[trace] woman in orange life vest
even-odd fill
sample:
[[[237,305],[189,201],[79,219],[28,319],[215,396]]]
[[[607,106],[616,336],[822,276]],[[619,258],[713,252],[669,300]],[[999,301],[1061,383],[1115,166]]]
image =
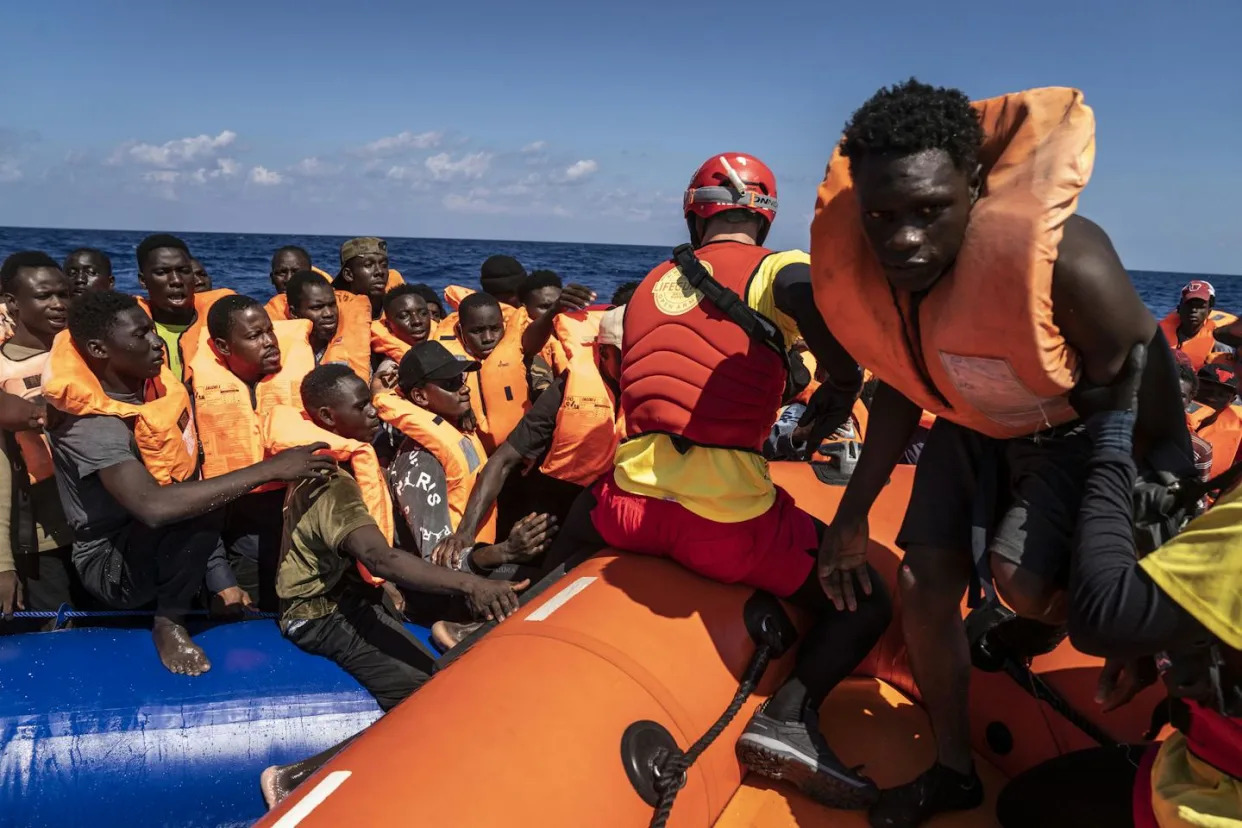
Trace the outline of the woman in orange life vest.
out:
[[[370,324],[372,354],[398,363],[409,348],[426,340],[430,333],[432,323],[426,301],[417,285],[401,285],[385,293],[382,316]]]
[[[920,456],[909,506],[898,541],[906,551],[900,575],[903,627],[912,667],[936,735],[937,763],[916,780],[883,793],[870,818],[876,826],[914,826],[943,811],[974,808],[983,802],[983,787],[973,768],[968,717],[969,650],[958,605],[975,572],[989,597],[993,579],[1009,607],[1026,618],[1008,628],[1032,628],[1051,645],[1065,620],[1064,572],[1091,444],[1065,396],[1081,377],[1103,381],[1115,376],[1132,344],[1152,342],[1138,416],[1140,455],[1176,474],[1190,473],[1192,461],[1171,353],[1102,230],[1072,213],[1093,161],[1094,119],[1076,89],[1036,89],[972,104],[959,90],[936,88],[913,81],[880,91],[854,113],[819,193],[811,244],[816,303],[848,352],[879,377],[865,448],[820,550],[820,569],[847,589],[850,571],[866,562],[868,512],[926,410],[938,416]],[[972,522],[975,512],[998,515],[988,543],[972,550]]]
[[[880,580],[845,611],[832,607],[815,573],[813,553],[823,527],[772,482],[760,450],[787,392],[786,352],[800,331],[831,378],[812,398],[808,422],[815,421],[817,433],[829,433],[847,418],[862,381],[858,366],[838,344],[812,303],[808,256],[800,251],[773,252],[761,246],[777,208],[775,176],[757,157],[728,152],[711,158],[696,171],[685,193],[682,211],[700,262],[667,261],[651,271],[626,305],[619,398],[627,434],[616,451],[613,470],[575,500],[544,565],[556,567],[608,545],[631,552],[667,557],[708,579],[771,591],[804,607],[815,620],[802,642],[793,674],[749,721],[736,745],[742,764],[760,774],[790,780],[819,803],[858,808],[876,797],[875,783],[837,761],[818,727],[818,709],[830,690],[854,670],[886,628],[892,613]],[[755,337],[689,280],[708,286],[701,274],[741,297],[748,321],[756,324]]]
[[[1187,423],[1192,432],[1211,444],[1213,460],[1210,476],[1214,477],[1224,472],[1238,460],[1239,448],[1242,443],[1242,406],[1237,404],[1238,378],[1232,365],[1219,363],[1204,365],[1197,373],[1198,389],[1194,401],[1187,408]]]
[[[529,499],[561,522],[581,491],[611,469],[619,434],[617,422],[624,306],[602,311],[570,311],[557,307],[549,311],[556,319],[557,338],[566,345],[570,367],[539,397],[508,438],[488,460],[471,491],[462,516],[452,534],[442,539],[430,556],[434,563],[454,566],[474,543],[484,517],[493,507],[507,479],[523,463],[522,485],[535,491]]]
[[[188,366],[197,348],[208,310],[214,301],[234,291],[226,289],[197,292],[194,284],[192,261],[187,245],[177,237],[166,234],[155,234],[145,238],[137,247],[138,281],[147,292],[147,298],[139,297],[138,304],[152,317],[156,332],[165,345],[165,358],[173,373],[183,381],[188,381]]]
[[[1141,828],[1242,825],[1242,611],[1242,490],[1224,494],[1213,508],[1193,520],[1176,536],[1139,560],[1134,540],[1132,493],[1136,475],[1131,438],[1145,353],[1137,345],[1118,380],[1106,386],[1087,386],[1075,393],[1075,407],[1084,417],[1094,444],[1070,564],[1069,638],[1078,650],[1108,659],[1097,696],[1107,710],[1125,704],[1160,674],[1172,698],[1168,711],[1176,731],[1161,744],[1131,748],[1098,748],[1060,757],[1013,780],[999,799],[997,815],[1004,828],[1137,826]]]
[[[300,406],[299,383],[316,366],[308,339],[311,323],[302,319],[272,322],[263,307],[249,296],[234,295],[221,298],[208,313],[207,330],[192,363],[196,423],[202,451],[203,478],[212,478],[258,463],[266,456],[259,426],[262,415],[274,405]],[[275,611],[275,557],[281,534],[281,509],[285,486],[274,482],[256,489],[226,506],[223,529],[224,547],[236,584],[218,594],[218,601],[226,611],[256,606],[265,611]]]
[[[108,607],[126,610],[155,601],[153,640],[162,662],[172,672],[195,676],[210,668],[209,661],[182,625],[182,618],[207,576],[209,590],[219,586],[206,562],[220,546],[219,508],[272,480],[289,481],[331,470],[330,460],[313,456],[313,447],[293,450],[210,480],[198,480],[198,441],[188,392],[164,363],[163,347],[151,320],[132,297],[112,291],[83,293],[70,307],[67,331],[56,335],[43,376],[48,409],[47,433],[65,515],[74,532],[72,559],[87,592]]]
[[[482,362],[482,368],[469,376],[472,412],[479,435],[485,449],[490,454],[506,439],[530,405],[528,381],[522,346],[522,338],[515,325],[507,324],[496,299],[485,293],[474,293],[462,300],[452,333],[445,331],[447,322],[441,325],[437,340],[460,358]],[[506,528],[502,519],[501,531]]]
[[[72,536],[59,499],[49,447],[40,428],[4,432],[1,447],[5,456],[0,459],[0,613],[8,620],[14,610],[55,610],[64,603],[82,608],[86,597],[69,556]],[[14,310],[15,333],[0,347],[0,391],[43,405],[41,378],[54,337],[66,328],[70,291],[69,282],[55,261],[42,252],[27,251],[11,254],[0,266],[0,290],[7,305]],[[40,622],[18,622],[18,628],[39,629]]]
[[[500,621],[518,608],[516,593],[527,584],[480,577],[469,572],[436,567],[392,543],[392,512],[378,517],[357,482],[343,470],[335,470],[324,478],[290,486],[285,503],[285,526],[276,585],[282,602],[281,632],[302,649],[335,660],[373,694],[383,711],[388,711],[427,680],[433,659],[384,604],[379,589],[357,577],[356,563],[424,599],[432,592],[459,596],[472,616]],[[316,367],[302,382],[301,393],[305,414],[279,405],[269,413],[264,430],[283,441],[318,440],[330,450],[371,445],[381,424],[367,384],[345,366],[332,364]],[[339,746],[302,762],[269,768],[263,775],[262,789],[271,806],[338,750]]]
[[[1178,307],[1160,321],[1160,327],[1171,347],[1188,355],[1196,371],[1201,368],[1216,349],[1218,336],[1225,342],[1232,344],[1226,331],[1217,332],[1236,320],[1234,316],[1214,310],[1216,298],[1213,284],[1203,280],[1192,280],[1183,287]]]
[[[309,340],[317,364],[337,362],[347,364],[364,379],[371,376],[370,320],[370,305],[368,299],[345,291],[334,290],[328,280],[320,274],[312,271],[300,271],[291,278],[286,287],[286,296],[292,318],[309,320],[312,324]]]

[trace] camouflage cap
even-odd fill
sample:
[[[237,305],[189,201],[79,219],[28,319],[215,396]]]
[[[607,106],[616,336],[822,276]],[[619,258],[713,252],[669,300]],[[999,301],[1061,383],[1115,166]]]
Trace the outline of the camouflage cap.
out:
[[[357,256],[376,255],[387,255],[387,245],[383,239],[375,237],[357,237],[349,240],[342,244],[340,250],[340,262],[342,266],[349,260]]]

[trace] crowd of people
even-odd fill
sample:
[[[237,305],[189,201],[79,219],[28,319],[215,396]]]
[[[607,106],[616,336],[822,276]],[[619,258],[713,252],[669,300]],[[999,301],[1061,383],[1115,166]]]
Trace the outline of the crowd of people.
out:
[[[778,208],[775,175],[749,154],[715,155],[695,172],[683,204],[691,244],[600,304],[594,290],[499,255],[482,262],[478,287],[410,285],[391,265],[382,238],[349,239],[327,273],[296,245],[274,251],[265,302],[216,284],[179,237],[152,234],[135,250],[141,296],[116,292],[107,253],[17,251],[0,268],[6,327],[0,351],[0,419],[8,463],[0,463],[0,611],[152,608],[154,648],[169,671],[199,676],[211,663],[184,626],[189,610],[276,612],[285,638],[349,671],[386,712],[428,680],[435,657],[401,623],[431,624],[436,645],[446,651],[517,610],[521,591],[575,558],[605,547],[670,558],[708,578],[770,590],[813,616],[791,676],[754,715],[736,745],[741,762],[835,807],[869,807],[872,826],[908,826],[983,803],[967,715],[971,650],[959,606],[963,595],[996,619],[988,641],[1029,659],[1069,636],[1080,649],[1121,661],[1132,693],[1143,661],[1177,677],[1190,710],[1177,755],[1165,745],[1147,782],[1159,825],[1209,824],[1171,821],[1178,808],[1229,808],[1227,797],[1187,800],[1188,783],[1235,778],[1242,749],[1242,602],[1231,515],[1242,506],[1206,485],[1238,463],[1242,432],[1234,348],[1242,343],[1242,322],[1215,310],[1215,289],[1202,279],[1186,284],[1175,311],[1158,323],[1143,304],[1103,230],[1072,210],[1087,177],[1094,122],[1074,90],[1037,90],[973,104],[960,92],[911,82],[880,91],[852,116],[819,195],[809,254],[763,247]],[[936,763],[912,782],[884,790],[834,756],[816,719],[825,697],[861,663],[893,619],[891,598],[867,559],[869,510],[899,462],[917,466],[901,533],[900,619],[913,674],[936,736]],[[1187,514],[1211,508],[1180,537],[1177,520],[1145,558],[1136,556],[1130,492],[1151,476],[1204,487]],[[849,483],[829,526],[801,511],[767,474],[769,459],[819,459]],[[1043,776],[1013,784],[1005,825],[1036,824],[1073,797],[1047,797]],[[333,753],[264,773],[268,802],[278,800]],[[1120,794],[1089,824],[1130,824],[1141,817]],[[1234,753],[1224,766],[1196,753],[1194,741],[1218,738]]]

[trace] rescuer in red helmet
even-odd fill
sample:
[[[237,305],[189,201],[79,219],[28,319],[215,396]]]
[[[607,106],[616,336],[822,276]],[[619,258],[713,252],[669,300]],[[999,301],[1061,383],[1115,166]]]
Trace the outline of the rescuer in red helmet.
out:
[[[697,170],[684,196],[684,212],[693,246],[683,245],[644,279],[626,306],[620,388],[627,433],[616,454],[614,470],[581,495],[567,517],[550,560],[607,546],[670,558],[703,576],[722,582],[746,584],[790,600],[816,615],[817,621],[803,642],[794,674],[754,716],[736,746],[741,760],[757,773],[792,781],[816,800],[834,807],[864,807],[878,795],[873,782],[840,764],[819,732],[816,713],[830,690],[860,663],[888,625],[892,607],[877,577],[862,575],[860,596],[838,610],[827,598],[813,565],[824,525],[796,507],[791,497],[773,485],[760,450],[783,402],[798,390],[788,351],[801,335],[828,377],[812,398],[802,426],[815,435],[828,435],[844,422],[861,387],[861,371],[828,330],[812,299],[808,255],[800,251],[775,252],[762,246],[777,211],[776,179],[770,169],[752,155],[728,153],[712,157]]]

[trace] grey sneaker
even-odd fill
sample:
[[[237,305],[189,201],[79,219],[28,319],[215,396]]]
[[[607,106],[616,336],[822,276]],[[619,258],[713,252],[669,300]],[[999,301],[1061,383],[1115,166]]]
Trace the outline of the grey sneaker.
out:
[[[868,807],[876,801],[879,789],[871,779],[843,765],[832,751],[820,732],[815,711],[804,711],[802,721],[784,722],[767,716],[762,706],[754,715],[736,744],[736,754],[745,767],[765,777],[789,781],[816,802],[833,808],[858,809]]]

